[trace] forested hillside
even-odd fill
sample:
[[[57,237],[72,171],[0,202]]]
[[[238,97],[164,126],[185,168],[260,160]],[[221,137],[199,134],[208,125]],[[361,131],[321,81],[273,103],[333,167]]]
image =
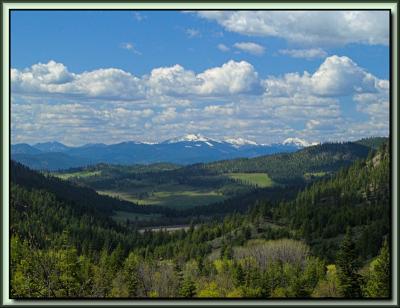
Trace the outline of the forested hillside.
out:
[[[275,181],[282,184],[297,183],[304,181],[305,174],[321,173],[322,172],[326,173],[333,172],[344,166],[348,166],[357,159],[365,158],[371,150],[369,146],[351,142],[345,143],[326,143],[305,148],[293,153],[286,153],[257,157],[258,158],[222,161],[208,164],[203,166],[206,170],[211,170],[218,173],[241,172],[266,172]]]
[[[119,210],[128,212],[147,213],[169,213],[173,211],[166,208],[154,207],[142,207],[132,203],[97,194],[93,189],[77,185],[73,183],[64,181],[58,178],[51,176],[42,174],[34,171],[17,162],[11,161],[10,164],[10,168],[11,182],[25,188],[36,190],[45,190],[56,195],[59,200],[66,201],[76,205],[81,211],[98,212],[108,215],[112,215],[113,211]]]
[[[256,207],[271,219],[286,225],[294,230],[312,246],[317,254],[333,259],[334,253],[340,239],[338,235],[345,233],[347,227],[351,227],[354,231],[354,235],[359,239],[358,244],[361,256],[367,258],[376,254],[382,243],[383,237],[388,235],[390,231],[390,181],[388,145],[384,143],[380,148],[377,154],[373,154],[366,160],[358,160],[352,166],[340,170],[336,175],[329,178],[317,181],[299,193],[294,200],[287,202],[282,202],[276,205],[266,203]]]
[[[188,230],[151,232],[138,230],[136,225],[127,222],[117,224],[103,211],[92,210],[87,206],[80,206],[80,200],[66,200],[47,178],[17,165],[17,176],[12,178],[10,214],[11,236],[11,294],[13,298],[50,297],[225,297],[293,297],[388,297],[390,293],[390,247],[385,239],[390,238],[390,208],[389,155],[386,143],[364,160],[360,160],[337,174],[314,182],[291,200],[266,201],[261,195],[249,205],[249,210],[243,214],[236,213],[202,224],[191,224]],[[21,172],[29,173],[31,181],[21,180]]]

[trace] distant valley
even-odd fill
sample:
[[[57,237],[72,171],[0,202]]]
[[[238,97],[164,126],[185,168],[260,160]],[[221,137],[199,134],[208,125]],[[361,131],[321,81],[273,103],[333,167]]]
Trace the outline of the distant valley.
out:
[[[196,208],[197,213],[204,212],[200,208],[208,205],[215,210],[217,204],[228,204],[230,199],[241,195],[254,194],[254,190],[262,190],[272,198],[288,196],[289,187],[301,187],[319,179],[329,177],[341,168],[348,166],[357,160],[365,158],[375,145],[381,144],[385,139],[375,138],[373,144],[367,140],[361,140],[357,142],[337,143],[328,143],[306,147],[290,153],[279,153],[259,156],[252,158],[240,158],[187,165],[164,163],[124,165],[100,164],[50,173],[61,179],[70,181],[82,186],[89,187],[101,194],[141,205],[152,206],[156,205],[176,209],[183,209]],[[237,205],[230,204],[230,210]],[[116,213],[123,217],[127,215],[122,213]]]

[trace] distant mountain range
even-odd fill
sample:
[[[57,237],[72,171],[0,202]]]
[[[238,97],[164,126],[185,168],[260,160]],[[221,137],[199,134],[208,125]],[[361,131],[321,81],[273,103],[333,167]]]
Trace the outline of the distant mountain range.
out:
[[[213,161],[243,157],[250,158],[268,154],[293,152],[304,147],[314,145],[298,138],[289,138],[281,143],[271,144],[259,144],[253,141],[240,138],[231,138],[223,140],[217,140],[198,134],[189,134],[184,136],[167,140],[159,143],[148,143],[131,141],[108,145],[104,144],[88,144],[76,147],[67,146],[58,142],[39,143],[32,145],[24,143],[11,145],[11,158],[33,169],[48,170],[56,170],[72,168],[101,163],[120,164],[124,165],[131,164],[145,164],[161,162],[166,162],[180,164],[188,164]]]

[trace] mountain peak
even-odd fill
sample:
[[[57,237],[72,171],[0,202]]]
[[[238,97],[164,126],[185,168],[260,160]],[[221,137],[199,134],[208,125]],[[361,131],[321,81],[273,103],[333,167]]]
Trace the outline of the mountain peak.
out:
[[[33,146],[39,146],[43,145],[56,146],[66,146],[60,142],[56,141],[50,141],[48,142],[43,142],[34,144]]]
[[[235,146],[253,145],[259,145],[256,142],[242,138],[238,137],[240,138],[228,138],[224,140],[226,142],[231,144]]]
[[[284,140],[282,144],[286,145],[291,144],[301,147],[307,147],[311,145],[311,144],[306,141],[306,140],[298,138],[288,138]]]
[[[68,149],[69,147],[57,141],[53,141],[51,142],[47,142],[34,144],[33,147],[42,151],[47,152],[62,152]]]
[[[187,134],[181,137],[171,139],[167,140],[167,143],[188,142],[209,142],[211,141],[215,142],[219,142],[217,141],[212,139],[204,136],[198,133],[199,134]]]

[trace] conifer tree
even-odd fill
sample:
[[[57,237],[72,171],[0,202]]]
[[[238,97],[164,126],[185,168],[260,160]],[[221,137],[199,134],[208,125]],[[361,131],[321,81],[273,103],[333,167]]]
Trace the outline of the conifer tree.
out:
[[[389,297],[390,293],[390,258],[388,245],[386,239],[378,257],[371,263],[370,268],[370,273],[369,278],[366,284],[365,292],[367,297],[379,297],[377,298],[385,297]]]
[[[357,255],[355,244],[351,236],[351,230],[352,229],[348,228],[345,236],[342,243],[339,251],[337,255],[337,260],[339,284],[339,288],[342,296],[347,298],[360,297],[361,295],[360,280],[360,276],[358,273],[359,266],[358,253]]]
[[[138,270],[140,262],[139,258],[136,254],[132,253],[130,253],[126,260],[125,259],[123,270],[124,279],[129,293],[129,296],[136,296],[137,294],[138,289],[140,281]]]
[[[189,277],[185,279],[184,280],[179,291],[180,296],[189,298],[193,297],[196,293],[196,288],[194,283]]]

